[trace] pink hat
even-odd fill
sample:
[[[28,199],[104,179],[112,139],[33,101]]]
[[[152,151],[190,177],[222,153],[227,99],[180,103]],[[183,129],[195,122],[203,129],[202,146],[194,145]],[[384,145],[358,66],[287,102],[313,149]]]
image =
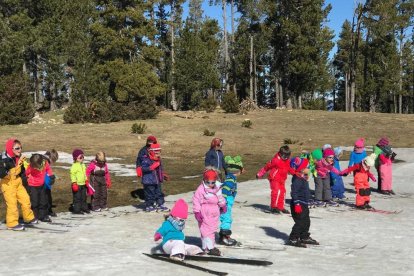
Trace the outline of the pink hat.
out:
[[[364,146],[364,142],[365,142],[364,138],[359,138],[361,139],[356,140],[355,145],[355,147],[363,148]]]
[[[330,148],[326,149],[323,151],[323,157],[325,158],[329,156],[334,156],[335,154],[334,150]]]
[[[188,205],[184,199],[181,199],[177,200],[171,211],[171,216],[180,218],[181,219],[187,219],[188,217]]]

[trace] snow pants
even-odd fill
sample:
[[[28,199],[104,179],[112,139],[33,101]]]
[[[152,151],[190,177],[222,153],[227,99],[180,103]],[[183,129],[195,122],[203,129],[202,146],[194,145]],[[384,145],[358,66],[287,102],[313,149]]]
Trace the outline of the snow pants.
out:
[[[273,209],[277,209],[282,210],[284,209],[285,197],[286,194],[285,181],[283,181],[272,179],[274,180],[269,180],[270,182],[271,194],[271,198],[270,207]]]
[[[166,254],[170,254],[170,256],[178,254],[189,255],[196,255],[203,252],[203,250],[197,246],[193,245],[185,244],[183,240],[168,240],[162,247],[164,251]]]
[[[30,198],[27,191],[23,185],[20,177],[8,176],[1,180],[1,188],[4,198],[6,205],[6,225],[10,228],[18,225],[19,223],[18,218],[19,220],[18,202],[21,206],[24,221],[29,222],[34,219],[34,215],[32,209],[31,210]]]
[[[216,205],[213,210],[212,208],[203,208],[201,209],[201,213],[203,217],[202,223],[198,223],[201,236],[202,244],[202,249],[205,250],[209,250],[214,248],[215,246],[215,236],[220,220],[220,214],[219,207]]]
[[[156,204],[159,206],[163,205],[165,201],[164,200],[164,195],[162,192],[161,188],[161,184],[145,184],[144,187],[145,203],[146,207],[150,207]]]
[[[31,207],[34,214],[35,218],[42,220],[48,217],[48,200],[46,192],[46,191],[43,184],[42,186],[28,186],[28,187],[30,198]]]
[[[105,209],[107,206],[107,189],[106,180],[104,175],[100,176],[96,175],[91,175],[92,185],[92,186],[95,190],[95,192],[92,196],[91,206],[92,210]]]
[[[301,204],[302,208],[302,212],[299,214],[294,212],[294,204],[291,204],[290,206],[292,217],[295,223],[290,234],[289,239],[292,240],[303,239],[307,239],[310,235],[309,230],[311,222],[310,223],[309,209],[307,205],[303,204]]]
[[[330,183],[330,178],[328,174],[325,178],[322,178],[318,176],[314,178],[315,186],[315,199],[319,201],[327,201],[332,200],[331,188]]]
[[[89,211],[89,209],[87,204],[87,200],[86,189],[87,191],[86,185],[78,185],[78,189],[79,188],[77,192],[73,192],[73,212],[78,213],[82,211]]]
[[[232,208],[234,204],[234,197],[232,196],[227,196],[226,198],[227,212],[223,214],[220,215],[220,220],[221,222],[220,229],[229,230],[231,230],[232,220],[233,222],[232,215]]]
[[[392,190],[392,163],[388,163],[390,164],[381,164],[380,167],[380,172],[381,186],[381,190],[385,191],[389,191]]]
[[[344,183],[342,177],[333,173],[331,173],[331,178],[330,180],[332,185],[331,188],[331,194],[333,198],[337,198],[340,199],[344,198],[344,191],[345,193]]]
[[[356,206],[362,206],[366,203],[368,204],[370,201],[370,186],[368,181],[368,177],[366,173],[357,172],[355,175],[354,179],[354,183],[356,191]]]

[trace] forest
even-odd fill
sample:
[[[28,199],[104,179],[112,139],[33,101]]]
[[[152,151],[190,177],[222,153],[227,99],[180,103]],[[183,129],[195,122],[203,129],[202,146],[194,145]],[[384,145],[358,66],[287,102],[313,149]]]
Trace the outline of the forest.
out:
[[[209,4],[221,7],[222,28],[217,20],[207,17],[202,10],[203,0],[77,0],[66,1],[50,0],[1,0],[0,9],[0,125],[28,123],[36,113],[63,109],[65,123],[101,122],[154,118],[160,110],[204,110],[211,113],[219,104],[225,112],[238,112],[241,103],[267,108],[325,109],[329,106],[334,110],[348,112],[374,112],[408,114],[414,113],[414,67],[413,26],[414,0],[376,0],[356,1],[352,19],[344,21],[338,40],[334,41],[334,31],[327,26],[327,18],[333,6],[322,0],[209,0]],[[188,16],[184,16],[184,5],[188,5]],[[336,43],[337,51],[329,57]]]

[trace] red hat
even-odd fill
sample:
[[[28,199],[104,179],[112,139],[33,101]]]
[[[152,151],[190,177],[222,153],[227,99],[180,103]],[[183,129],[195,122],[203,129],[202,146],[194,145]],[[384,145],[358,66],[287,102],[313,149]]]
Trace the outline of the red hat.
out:
[[[218,175],[216,171],[212,169],[209,169],[205,171],[203,175],[203,180],[212,181],[216,181],[218,179]]]
[[[222,139],[218,138],[214,138],[211,142],[211,148],[215,148],[216,146],[220,146],[220,145],[223,141]]]
[[[5,147],[7,155],[11,157],[15,157],[14,153],[13,152],[13,146],[16,140],[17,142],[17,139],[15,138],[11,138],[7,140]]]
[[[73,160],[77,160],[77,159],[79,156],[84,154],[84,152],[80,149],[76,149],[72,152]]]
[[[180,218],[181,219],[187,219],[188,217],[188,205],[184,199],[180,199],[176,201],[175,204],[172,209],[170,215],[171,213],[171,216]]]
[[[156,143],[152,144],[151,143],[149,150],[150,151],[160,151],[161,149],[160,144]]]
[[[334,150],[330,148],[326,149],[323,151],[323,157],[325,158],[329,156],[334,156],[335,154]]]
[[[148,136],[147,139],[147,144],[148,142],[157,143],[157,138],[156,137],[151,135],[152,136]]]
[[[378,141],[377,145],[380,146],[385,146],[389,145],[389,141],[387,137],[383,137]]]
[[[293,158],[291,160],[290,166],[297,171],[301,171],[308,167],[309,163],[308,159],[304,158],[297,157]]]

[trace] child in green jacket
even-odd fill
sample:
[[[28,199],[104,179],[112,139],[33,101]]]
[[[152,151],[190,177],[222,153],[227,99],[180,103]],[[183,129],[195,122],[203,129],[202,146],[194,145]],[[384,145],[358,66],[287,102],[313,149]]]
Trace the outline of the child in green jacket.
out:
[[[79,214],[90,213],[87,203],[86,198],[87,200],[87,192],[86,183],[87,185],[86,167],[84,163],[83,164],[84,158],[84,152],[80,149],[75,149],[72,154],[74,162],[71,167],[70,171],[70,175],[72,184],[73,200],[73,214]]]

